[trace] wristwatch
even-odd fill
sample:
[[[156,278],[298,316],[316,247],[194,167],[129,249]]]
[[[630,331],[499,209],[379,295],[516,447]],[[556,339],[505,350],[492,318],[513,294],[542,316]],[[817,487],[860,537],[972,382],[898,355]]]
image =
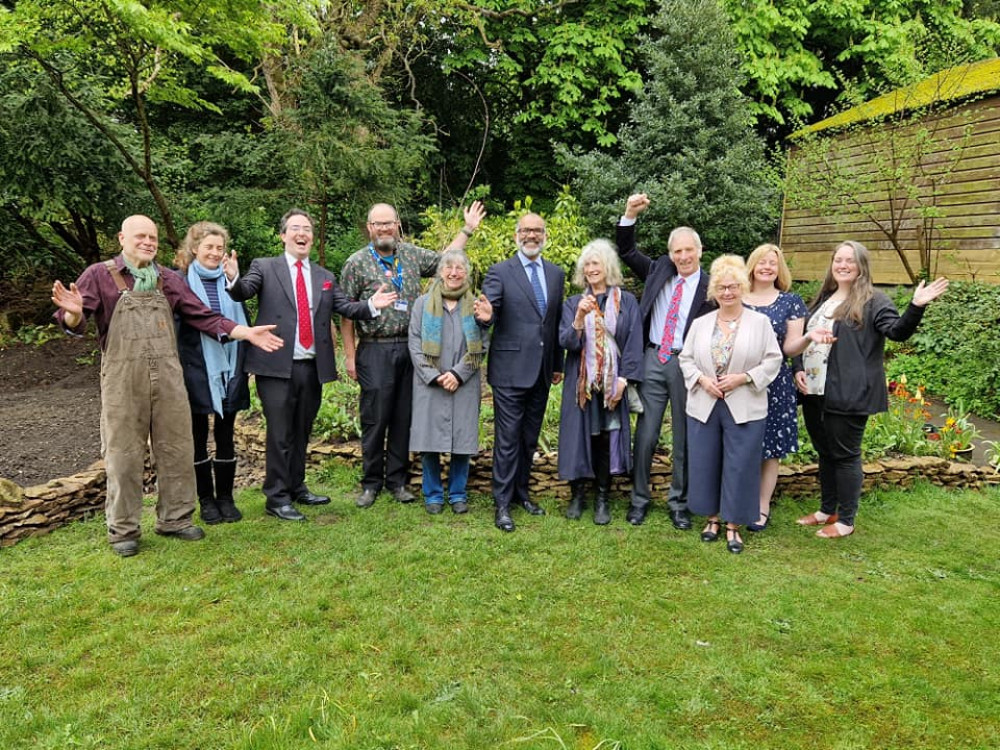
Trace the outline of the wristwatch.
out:
[[[753,383],[753,379],[749,373],[746,373],[746,383],[747,385],[751,385]]]

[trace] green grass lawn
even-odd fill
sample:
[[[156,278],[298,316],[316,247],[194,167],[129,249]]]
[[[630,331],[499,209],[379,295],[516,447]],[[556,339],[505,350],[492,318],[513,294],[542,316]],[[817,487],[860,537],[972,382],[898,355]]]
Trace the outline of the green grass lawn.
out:
[[[312,486],[335,495],[332,505],[306,511],[310,524],[282,523],[263,515],[263,497],[256,490],[242,493],[243,523],[211,527],[204,542],[186,543],[154,536],[149,508],[139,557],[114,557],[105,541],[102,519],[79,523],[0,552],[0,748],[536,748],[1000,748],[999,590],[1000,493],[947,492],[930,486],[864,496],[856,535],[841,541],[820,541],[793,520],[815,506],[781,501],[770,530],[747,538],[743,556],[674,529],[659,506],[640,529],[626,525],[620,498],[611,527],[564,520],[554,499],[544,519],[517,514],[518,532],[506,536],[494,529],[488,500],[476,498],[467,516],[428,516],[418,504],[403,507],[382,497],[366,512],[353,507],[353,472],[336,468]]]

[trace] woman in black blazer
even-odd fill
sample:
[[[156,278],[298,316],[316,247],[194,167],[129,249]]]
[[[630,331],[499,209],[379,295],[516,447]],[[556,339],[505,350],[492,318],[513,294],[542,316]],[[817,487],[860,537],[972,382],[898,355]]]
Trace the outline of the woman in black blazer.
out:
[[[202,520],[207,524],[239,521],[243,516],[234,503],[233,491],[236,463],[234,444],[234,428],[237,412],[250,408],[248,381],[244,370],[245,344],[231,340],[223,344],[180,321],[178,325],[178,347],[191,409],[196,482]],[[225,290],[226,277],[223,271],[223,263],[227,259],[228,231],[220,225],[202,221],[191,226],[175,259],[175,263],[196,295],[210,308],[246,326],[247,318],[243,305],[232,300]],[[208,452],[209,415],[213,415],[213,430],[215,445],[214,462]]]
[[[928,304],[945,292],[949,282],[942,277],[929,284],[920,282],[907,309],[901,317],[887,295],[874,289],[871,278],[869,254],[864,245],[850,240],[837,245],[823,284],[811,306],[806,332],[823,328],[833,333],[822,335],[806,349],[796,367],[796,386],[802,394],[803,414],[807,429],[819,456],[819,474],[821,489],[821,509],[798,520],[799,525],[821,527],[816,534],[822,538],[840,538],[852,534],[863,481],[861,447],[868,416],[888,409],[888,396],[883,363],[885,338],[903,342],[914,333]]]

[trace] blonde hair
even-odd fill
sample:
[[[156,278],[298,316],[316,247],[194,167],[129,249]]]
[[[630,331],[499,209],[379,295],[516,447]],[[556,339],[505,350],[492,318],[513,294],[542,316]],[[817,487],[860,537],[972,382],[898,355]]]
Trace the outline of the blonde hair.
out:
[[[832,267],[837,251],[844,247],[851,248],[859,271],[858,277],[853,281],[845,302],[839,305],[833,315],[834,319],[847,319],[857,326],[863,324],[865,305],[874,297],[874,289],[871,278],[870,263],[870,254],[866,247],[859,242],[847,240],[837,244],[831,256],[831,261],[822,285],[813,302],[814,306],[838,290],[838,284],[833,275]]]
[[[746,266],[751,288],[753,288],[755,267],[766,254],[773,253],[777,256],[778,267],[777,278],[774,285],[779,291],[788,291],[791,286],[791,275],[782,251],[776,244],[765,243],[754,249],[746,260]]]
[[[717,302],[718,289],[722,281],[726,278],[733,277],[739,284],[743,294],[750,290],[750,284],[745,263],[741,257],[730,254],[718,256],[712,263],[710,269],[710,278],[707,293],[708,297]]]
[[[229,234],[225,228],[218,224],[206,221],[202,221],[194,224],[189,228],[184,240],[176,253],[174,263],[181,271],[186,272],[196,256],[197,248],[205,237],[213,235],[222,236],[224,248],[228,248]]]
[[[623,276],[618,255],[611,242],[605,239],[595,239],[583,247],[576,262],[572,282],[576,287],[586,288],[587,284],[583,271],[585,263],[591,259],[597,259],[603,266],[605,272],[607,287],[620,286],[623,282]]]

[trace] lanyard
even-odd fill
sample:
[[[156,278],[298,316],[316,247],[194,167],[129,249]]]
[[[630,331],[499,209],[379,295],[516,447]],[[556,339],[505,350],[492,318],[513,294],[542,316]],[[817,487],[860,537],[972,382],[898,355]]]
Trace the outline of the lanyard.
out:
[[[384,270],[386,278],[390,281],[402,297],[403,285],[403,280],[402,265],[397,251],[391,264],[385,259],[380,256],[374,249],[373,244],[369,244],[369,251],[379,267]]]

